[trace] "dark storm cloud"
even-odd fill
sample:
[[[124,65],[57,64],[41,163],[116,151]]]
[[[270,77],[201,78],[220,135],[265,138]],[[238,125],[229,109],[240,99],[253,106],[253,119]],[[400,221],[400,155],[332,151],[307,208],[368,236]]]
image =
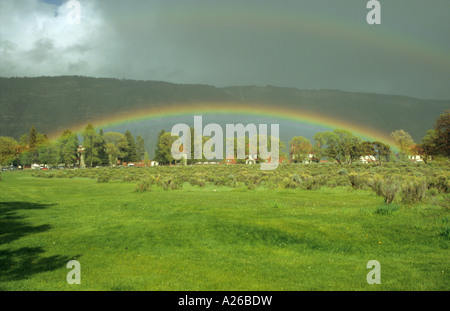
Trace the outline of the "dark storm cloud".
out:
[[[58,6],[57,1],[43,1],[32,0],[16,1],[9,0],[1,2],[0,51],[3,55],[0,67],[3,76],[20,75],[69,74],[150,80],[161,80],[179,83],[199,83],[219,86],[238,85],[272,85],[294,87],[301,89],[323,89],[328,88],[352,91],[398,94],[425,98],[450,99],[450,44],[448,39],[450,2],[443,0],[428,2],[414,0],[382,1],[382,25],[370,26],[366,23],[366,1],[355,0],[341,1],[197,1],[118,1],[81,1],[82,16],[80,25],[67,25],[67,10],[64,3]],[[50,68],[47,59],[53,59]]]

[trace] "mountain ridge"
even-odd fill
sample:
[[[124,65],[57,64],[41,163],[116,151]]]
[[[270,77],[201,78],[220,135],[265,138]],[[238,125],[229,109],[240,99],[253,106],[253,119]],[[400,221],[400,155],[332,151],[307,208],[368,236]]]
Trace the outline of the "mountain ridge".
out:
[[[17,139],[34,124],[42,133],[61,132],[72,124],[101,120],[107,115],[121,115],[128,111],[149,108],[174,107],[180,103],[187,106],[199,103],[232,103],[253,106],[256,110],[258,105],[269,105],[273,107],[283,107],[331,117],[357,125],[380,130],[387,134],[397,129],[404,129],[418,142],[433,125],[435,121],[446,109],[450,108],[450,100],[427,100],[404,96],[325,89],[317,90],[302,90],[291,87],[267,86],[237,86],[219,87],[202,84],[180,84],[162,81],[118,79],[112,78],[100,78],[77,76],[46,76],[41,77],[28,77],[0,78],[0,136],[10,136]]]

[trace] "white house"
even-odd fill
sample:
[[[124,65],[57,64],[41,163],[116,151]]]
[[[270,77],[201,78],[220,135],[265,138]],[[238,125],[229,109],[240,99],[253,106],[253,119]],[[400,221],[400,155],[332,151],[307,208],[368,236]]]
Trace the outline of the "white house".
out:
[[[377,161],[375,157],[371,155],[365,155],[367,156],[361,156],[360,158],[360,162],[362,163],[366,163],[364,164],[375,162]]]
[[[246,160],[246,164],[256,164],[257,156],[258,155],[249,155]]]
[[[318,160],[315,156],[314,154],[310,153],[309,153],[306,158],[307,159],[304,159],[301,163],[305,164],[309,164],[314,162],[318,162]],[[295,160],[296,156],[296,154],[292,154],[291,157],[293,162]]]
[[[410,161],[415,162],[423,162],[423,156],[417,154],[415,155],[409,155],[408,157]]]

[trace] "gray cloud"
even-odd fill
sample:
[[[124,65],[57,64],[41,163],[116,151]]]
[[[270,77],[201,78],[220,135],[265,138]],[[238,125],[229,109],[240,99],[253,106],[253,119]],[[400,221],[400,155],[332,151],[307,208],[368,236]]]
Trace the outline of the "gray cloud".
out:
[[[0,4],[0,52],[2,56],[0,70],[2,76],[24,76],[76,74],[80,75],[166,81],[178,83],[199,83],[219,86],[238,85],[272,85],[311,89],[329,88],[342,90],[406,95],[423,98],[450,99],[450,44],[448,37],[450,3],[446,0],[436,0],[431,3],[417,0],[382,1],[382,25],[370,26],[365,22],[366,13],[365,1],[355,0],[324,2],[314,0],[294,1],[213,1],[209,0],[163,1],[80,0],[82,17],[79,25],[67,25],[68,9],[57,1],[20,0],[3,0]]]

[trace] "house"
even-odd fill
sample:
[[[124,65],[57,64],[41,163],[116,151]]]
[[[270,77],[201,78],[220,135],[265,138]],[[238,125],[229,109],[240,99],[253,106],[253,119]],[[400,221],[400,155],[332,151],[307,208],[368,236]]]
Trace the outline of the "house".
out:
[[[408,155],[408,159],[412,162],[423,162],[424,150],[417,145],[413,145],[410,149],[410,155]]]
[[[236,164],[236,161],[233,155],[228,155],[224,161],[224,163],[228,165],[232,164]]]
[[[364,164],[370,163],[377,162],[376,158],[372,155],[365,155],[367,156],[361,156],[360,158],[360,162],[362,163],[366,163]]]
[[[299,163],[307,164],[314,163],[318,163],[319,161],[319,159],[315,156],[314,152],[310,152],[312,153],[308,153],[306,158],[302,161]],[[295,162],[296,156],[296,154],[291,154],[291,161],[294,162]]]
[[[408,158],[411,162],[423,162],[423,155],[415,154],[411,155],[409,155]]]
[[[251,164],[256,164],[257,160],[258,160],[258,156],[256,155],[249,155],[246,160],[246,164],[253,165]]]

